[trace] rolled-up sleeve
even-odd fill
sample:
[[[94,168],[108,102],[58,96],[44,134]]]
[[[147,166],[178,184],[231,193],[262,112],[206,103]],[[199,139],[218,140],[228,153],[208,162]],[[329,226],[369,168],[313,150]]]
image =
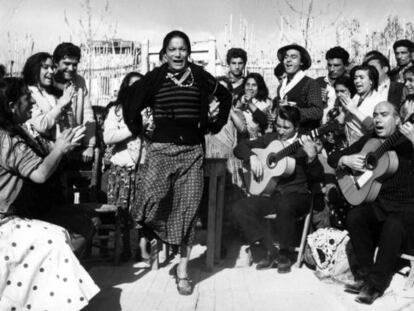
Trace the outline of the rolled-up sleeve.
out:
[[[23,177],[28,178],[33,171],[37,169],[40,164],[42,163],[43,159],[33,152],[33,150],[22,141],[17,139],[6,136],[1,139],[2,145],[0,149],[0,165],[5,169],[15,173]]]

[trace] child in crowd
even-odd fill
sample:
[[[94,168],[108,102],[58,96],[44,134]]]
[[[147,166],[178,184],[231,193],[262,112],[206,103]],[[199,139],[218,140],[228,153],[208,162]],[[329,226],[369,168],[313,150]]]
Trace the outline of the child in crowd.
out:
[[[110,164],[107,186],[108,203],[116,205],[120,207],[124,217],[123,248],[122,259],[127,260],[131,257],[129,228],[131,228],[131,223],[130,210],[136,199],[136,192],[141,170],[140,167],[143,165],[145,156],[145,141],[144,137],[136,137],[132,134],[124,123],[122,105],[119,98],[108,105],[108,113],[104,123],[103,140],[107,146],[106,156],[109,160]],[[147,241],[140,228],[140,247],[137,254],[137,260],[145,262],[149,267],[149,254],[147,250]],[[131,72],[125,76],[121,84],[119,94],[122,94],[123,90],[141,78],[143,76],[136,72]]]

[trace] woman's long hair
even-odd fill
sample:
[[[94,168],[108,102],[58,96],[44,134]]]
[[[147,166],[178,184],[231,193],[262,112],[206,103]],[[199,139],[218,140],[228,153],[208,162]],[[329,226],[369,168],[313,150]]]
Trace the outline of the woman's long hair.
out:
[[[258,73],[249,73],[245,78],[243,84],[243,92],[240,97],[244,95],[245,91],[244,90],[248,80],[250,79],[254,79],[258,87],[258,91],[256,97],[254,97],[260,101],[265,101],[268,99],[269,93],[268,89],[264,80],[262,76]]]
[[[21,97],[29,93],[27,86],[21,78],[10,77],[4,79],[4,85],[0,92],[0,129],[8,132],[11,137],[19,136],[23,139],[26,144],[32,148],[34,152],[40,156],[44,156],[43,152],[41,151],[39,147],[35,142],[26,132],[16,121],[12,111],[10,107],[10,102],[19,103]]]
[[[30,56],[26,61],[26,62],[23,68],[22,74],[23,76],[23,80],[27,85],[31,86],[35,86],[39,84],[40,78],[40,71],[41,67],[46,61],[49,57],[52,61],[52,55],[46,52],[40,52]]]
[[[141,73],[133,71],[134,72],[129,72],[123,79],[121,83],[120,87],[118,91],[118,95],[116,100],[108,104],[107,109],[106,107],[107,112],[113,106],[117,107],[116,108],[116,112],[118,112],[124,99],[126,94],[125,93],[126,90],[129,86],[131,79],[136,77],[137,78],[141,79],[143,76]]]

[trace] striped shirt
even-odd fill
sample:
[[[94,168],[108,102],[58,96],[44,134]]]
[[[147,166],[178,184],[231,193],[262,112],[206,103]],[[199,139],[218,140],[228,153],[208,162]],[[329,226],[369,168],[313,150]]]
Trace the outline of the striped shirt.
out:
[[[176,85],[170,79],[166,79],[158,92],[155,96],[154,109],[154,121],[156,125],[161,119],[169,119],[174,120],[178,124],[189,125],[187,126],[195,125],[199,122],[200,114],[200,92],[197,86],[194,85],[190,87],[180,87]]]
[[[200,121],[200,113],[201,107],[200,94],[200,90],[194,81],[193,86],[185,87],[177,86],[172,80],[165,78],[160,88],[154,96],[153,115],[154,123],[155,127],[153,137],[153,141],[158,142],[171,142],[179,144],[186,144],[190,145],[202,143],[203,138],[203,132],[202,134],[199,127]],[[193,79],[189,76],[183,84],[188,84]],[[214,86],[216,81],[212,80],[207,82]],[[177,80],[181,77],[177,75]]]

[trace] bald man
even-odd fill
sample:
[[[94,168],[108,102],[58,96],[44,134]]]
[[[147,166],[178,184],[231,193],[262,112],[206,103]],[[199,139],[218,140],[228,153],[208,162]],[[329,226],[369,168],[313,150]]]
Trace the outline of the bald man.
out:
[[[382,102],[376,105],[373,115],[375,133],[363,137],[352,145],[329,156],[328,161],[332,167],[346,167],[358,171],[364,171],[364,157],[358,154],[369,138],[384,140],[397,131],[401,132],[402,136],[391,150],[395,151],[398,157],[399,163],[396,173],[384,180],[379,195],[373,203],[364,203],[349,212],[347,220],[347,228],[350,234],[352,246],[358,262],[357,281],[354,285],[346,286],[345,291],[357,294],[356,301],[361,303],[370,304],[376,299],[381,296],[389,285],[395,269],[399,254],[413,241],[412,232],[414,225],[414,128],[411,123],[401,124],[401,120],[395,107],[390,102]],[[378,246],[378,252],[374,262],[374,253]]]

